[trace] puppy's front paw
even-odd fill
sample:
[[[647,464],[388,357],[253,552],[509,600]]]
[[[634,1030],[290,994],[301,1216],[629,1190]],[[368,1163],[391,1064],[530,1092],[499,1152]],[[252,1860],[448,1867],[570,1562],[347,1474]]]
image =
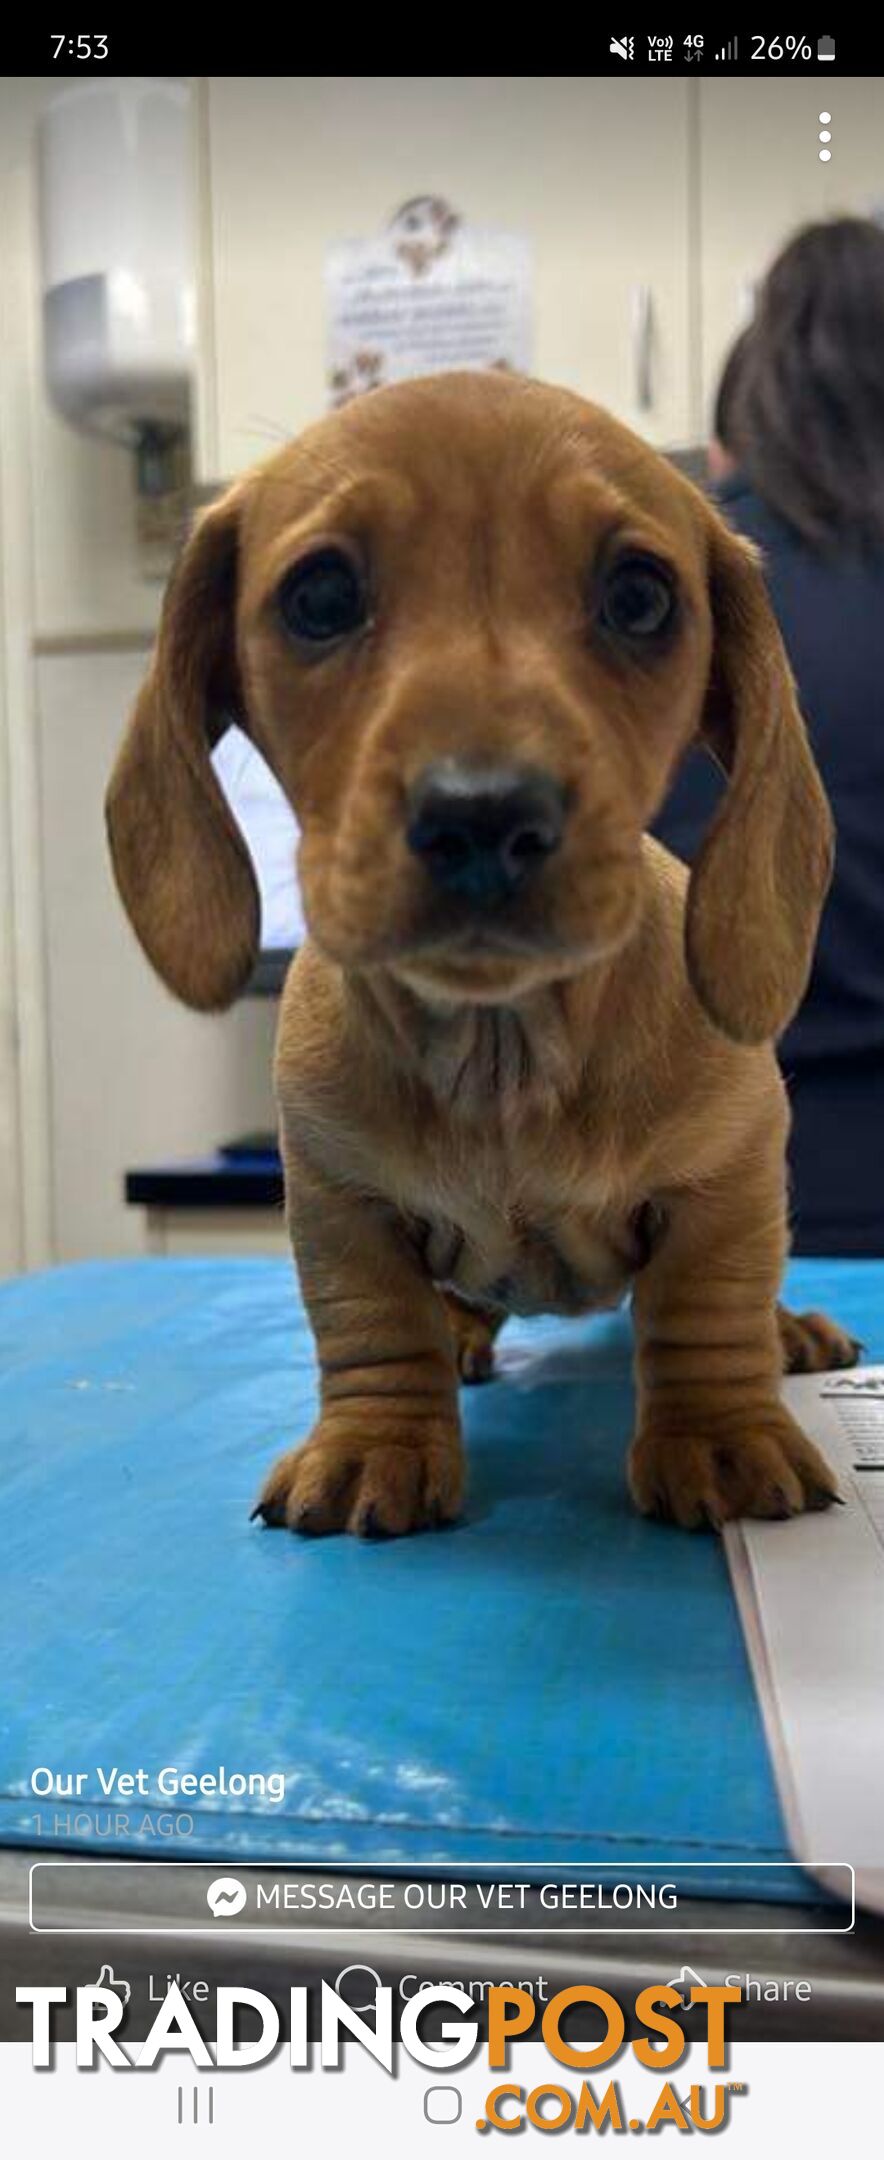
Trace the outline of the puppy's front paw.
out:
[[[703,1431],[648,1428],[635,1439],[629,1461],[629,1486],[639,1511],[690,1529],[708,1526],[718,1530],[726,1522],[742,1516],[782,1519],[806,1510],[826,1508],[839,1498],[835,1480],[822,1456],[783,1407],[774,1403],[754,1415],[750,1412]]]
[[[814,1312],[795,1314],[780,1305],[777,1314],[783,1357],[783,1367],[787,1375],[848,1368],[859,1362],[862,1345],[825,1314]]]
[[[440,1429],[433,1437],[406,1438],[371,1434],[336,1424],[327,1429],[319,1425],[304,1446],[281,1457],[272,1468],[253,1514],[272,1527],[284,1527],[312,1537],[344,1530],[366,1538],[393,1537],[454,1522],[461,1513],[463,1494],[463,1457],[458,1435]]]

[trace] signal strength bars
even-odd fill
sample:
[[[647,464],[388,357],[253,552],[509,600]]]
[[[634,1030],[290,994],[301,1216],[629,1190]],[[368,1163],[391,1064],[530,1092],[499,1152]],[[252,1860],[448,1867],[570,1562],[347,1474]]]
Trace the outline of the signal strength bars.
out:
[[[736,61],[738,57],[738,38],[734,37],[714,53],[713,58],[716,63],[728,63]]]

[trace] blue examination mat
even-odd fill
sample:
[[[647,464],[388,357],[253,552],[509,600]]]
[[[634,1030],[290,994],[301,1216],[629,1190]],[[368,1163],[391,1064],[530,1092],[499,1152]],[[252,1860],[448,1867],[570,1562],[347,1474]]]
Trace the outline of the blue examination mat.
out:
[[[630,1326],[625,1312],[578,1323],[510,1323],[501,1341],[501,1378],[462,1395],[471,1475],[466,1521],[451,1531],[374,1544],[342,1536],[310,1541],[248,1521],[251,1507],[273,1457],[308,1431],[317,1401],[314,1350],[287,1260],[249,1258],[96,1262],[14,1281],[0,1288],[0,1485],[3,1515],[0,1614],[0,1842],[169,1858],[225,1858],[364,1869],[540,1866],[565,1872],[583,1862],[664,1863],[684,1893],[818,1900],[810,1878],[780,1868],[789,1851],[725,1562],[717,1540],[640,1521],[628,1501],[623,1464],[631,1425]],[[824,1306],[884,1358],[884,1262],[794,1263],[786,1292],[797,1307]],[[148,1790],[135,1804],[103,1793],[97,1769],[145,1770]],[[34,1796],[34,1770],[82,1777],[74,1799]],[[183,1798],[159,1787],[160,1772],[215,1776],[216,1788]],[[158,1827],[184,1812],[193,1830],[171,1840]],[[715,1863],[679,1876],[678,1862]]]

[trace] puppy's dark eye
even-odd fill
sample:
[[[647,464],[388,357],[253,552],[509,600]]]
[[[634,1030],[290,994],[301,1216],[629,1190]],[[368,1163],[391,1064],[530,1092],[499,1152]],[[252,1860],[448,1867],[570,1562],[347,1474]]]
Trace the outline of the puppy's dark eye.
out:
[[[620,637],[633,640],[658,638],[670,625],[675,614],[676,600],[674,587],[668,573],[651,558],[636,554],[621,558],[609,571],[606,577],[599,610],[599,619],[603,627]]]
[[[283,580],[277,596],[279,610],[286,628],[293,637],[314,644],[331,643],[359,629],[367,618],[367,597],[356,563],[342,550],[330,546],[319,549],[294,567]]]

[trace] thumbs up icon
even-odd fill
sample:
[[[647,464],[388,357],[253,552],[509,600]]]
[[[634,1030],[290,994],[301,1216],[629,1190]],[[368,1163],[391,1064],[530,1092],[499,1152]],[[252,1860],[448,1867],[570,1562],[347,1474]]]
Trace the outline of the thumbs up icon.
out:
[[[109,1989],[119,1994],[124,2005],[129,2003],[131,1992],[130,1984],[124,1980],[117,1980],[114,1975],[113,1968],[109,1965],[102,1965],[96,1985]]]

